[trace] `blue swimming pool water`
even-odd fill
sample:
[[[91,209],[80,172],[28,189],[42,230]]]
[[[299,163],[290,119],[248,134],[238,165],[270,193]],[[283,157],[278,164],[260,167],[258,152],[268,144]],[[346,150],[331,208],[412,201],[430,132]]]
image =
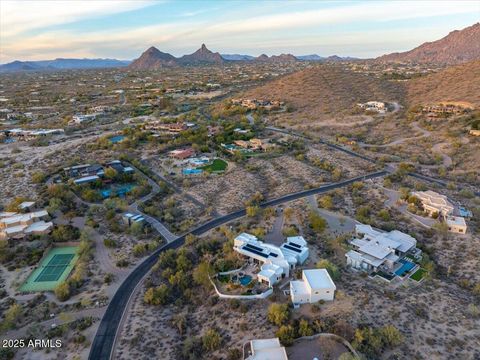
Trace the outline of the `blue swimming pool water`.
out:
[[[113,189],[111,188],[100,189],[100,193],[101,195],[104,199],[112,196],[112,192],[114,192],[115,196],[123,197],[136,186],[132,185],[134,184],[126,184]]]
[[[240,276],[239,281],[242,286],[246,286],[251,283],[252,279],[253,278],[249,275],[245,275],[241,277]]]
[[[395,271],[395,274],[398,276],[402,276],[406,273],[408,272],[415,267],[415,264],[411,262],[404,259],[400,260],[400,262],[404,264],[399,268],[399,269]]]
[[[114,136],[110,138],[109,139],[111,143],[117,143],[123,140],[126,137],[123,135],[116,135],[118,136]]]
[[[199,174],[203,172],[203,170],[201,169],[183,169],[182,173],[185,175]]]

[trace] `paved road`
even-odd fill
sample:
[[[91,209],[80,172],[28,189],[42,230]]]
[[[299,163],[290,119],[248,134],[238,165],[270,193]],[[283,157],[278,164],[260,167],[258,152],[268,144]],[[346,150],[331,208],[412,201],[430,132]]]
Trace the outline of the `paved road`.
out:
[[[372,163],[376,163],[376,160],[362,155],[350,150],[329,142],[322,140],[316,140],[316,141],[343,152],[358,158],[361,158]],[[408,175],[426,182],[435,184],[443,187],[447,187],[448,183],[446,181],[435,178],[430,177],[416,172],[409,172]],[[315,141],[315,140],[310,138],[302,134],[296,133],[292,131],[285,129],[281,129],[273,127],[266,127],[266,129],[302,138]],[[394,172],[395,168],[391,165],[387,165],[385,169],[389,172]],[[480,191],[474,191],[475,196],[480,196]],[[422,131],[427,131],[423,129],[417,128]]]
[[[159,248],[133,270],[123,282],[113,297],[100,324],[93,342],[89,356],[90,360],[103,360],[110,359],[118,328],[121,321],[126,310],[129,300],[137,285],[150,270],[157,261],[159,254],[169,249],[176,249],[183,245],[187,234],[200,235],[210,230],[246,215],[246,210],[242,209],[224,216],[219,217],[199,226],[188,233],[181,236]],[[278,205],[312,195],[327,192],[336,188],[347,186],[355,182],[385,176],[388,172],[383,170],[343,181],[322,186],[317,188],[306,190],[290,194],[261,203],[260,207],[264,208]]]

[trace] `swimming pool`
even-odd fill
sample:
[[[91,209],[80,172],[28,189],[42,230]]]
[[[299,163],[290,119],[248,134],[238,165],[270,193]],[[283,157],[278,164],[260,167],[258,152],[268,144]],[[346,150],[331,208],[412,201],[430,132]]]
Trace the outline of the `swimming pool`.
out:
[[[124,141],[125,136],[123,135],[116,135],[118,136],[114,136],[110,138],[109,139],[111,143],[117,143],[122,141],[123,139]]]
[[[408,272],[415,267],[415,264],[407,260],[403,259],[400,260],[400,261],[403,265],[397,270],[395,272],[396,275],[401,277],[405,275]]]
[[[188,169],[183,169],[182,173],[185,175],[201,174],[204,171],[201,169],[196,169],[186,168]]]
[[[246,286],[250,284],[252,280],[252,276],[248,275],[245,275],[241,277],[240,276],[239,281],[242,286]]]
[[[112,192],[115,195],[113,196],[126,197],[124,196],[136,186],[132,184],[126,184],[116,187],[113,188],[115,189],[109,188],[105,188],[100,190],[100,193],[103,198],[108,198],[112,196]]]

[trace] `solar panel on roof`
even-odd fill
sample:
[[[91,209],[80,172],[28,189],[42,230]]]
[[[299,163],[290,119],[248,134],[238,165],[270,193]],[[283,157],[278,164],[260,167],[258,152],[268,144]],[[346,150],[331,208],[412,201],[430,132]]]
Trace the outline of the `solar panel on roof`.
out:
[[[301,245],[295,244],[297,243],[289,242],[288,245],[291,245],[298,248],[301,248]]]
[[[249,248],[248,245],[246,245],[242,248],[248,251],[263,257],[266,258],[268,258],[268,255],[265,254],[260,251],[258,251],[252,248]]]
[[[271,251],[269,255],[273,257],[278,257],[278,254],[272,252]]]
[[[258,251],[263,251],[263,249],[259,247],[255,246],[251,244],[247,244],[244,246],[249,247]]]
[[[298,249],[287,244],[284,244],[283,247],[292,251],[294,251],[298,253],[299,253],[302,251]]]

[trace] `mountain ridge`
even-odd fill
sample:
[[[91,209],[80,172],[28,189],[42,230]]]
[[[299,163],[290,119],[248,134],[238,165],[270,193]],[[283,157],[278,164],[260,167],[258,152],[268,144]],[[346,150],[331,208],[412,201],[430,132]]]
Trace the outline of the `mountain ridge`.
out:
[[[376,58],[376,61],[383,62],[396,62],[429,63],[435,63],[449,65],[454,65],[480,59],[480,22],[460,30],[455,30],[451,32],[446,36],[438,40],[424,43],[406,52],[399,52],[383,55]]]
[[[17,60],[4,64],[0,65],[0,72],[32,71],[49,70],[83,69],[105,68],[118,67],[126,67],[131,61],[103,58],[91,59],[85,58],[81,59],[71,58],[57,58],[52,60],[26,61],[21,61]]]

